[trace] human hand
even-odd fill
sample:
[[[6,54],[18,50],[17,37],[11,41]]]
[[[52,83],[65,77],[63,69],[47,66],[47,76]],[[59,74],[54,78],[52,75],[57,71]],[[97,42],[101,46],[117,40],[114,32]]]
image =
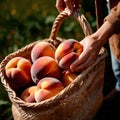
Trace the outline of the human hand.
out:
[[[109,41],[109,39],[114,33],[115,32],[113,28],[114,28],[114,24],[112,24],[107,21],[105,21],[101,27],[94,33],[86,37],[80,42],[83,46],[83,51],[79,57],[70,67],[71,71],[74,72],[79,72],[85,69],[91,65],[96,59],[98,55],[101,48],[108,39]]]
[[[83,51],[77,60],[73,63],[72,64],[70,67],[71,71],[74,72],[79,72],[85,69],[91,65],[96,59],[102,46],[103,46],[103,42],[102,44],[101,41],[97,41],[93,36],[94,35],[92,35],[85,37],[80,43],[82,46],[83,44]]]
[[[69,16],[72,15],[74,10],[77,11],[79,11],[80,7],[80,1],[82,0],[56,0],[56,7],[59,12],[61,12],[65,10],[68,14]]]

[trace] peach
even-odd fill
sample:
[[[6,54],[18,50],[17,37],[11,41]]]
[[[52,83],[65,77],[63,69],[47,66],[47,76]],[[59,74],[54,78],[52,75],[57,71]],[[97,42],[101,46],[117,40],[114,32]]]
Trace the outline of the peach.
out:
[[[35,97],[34,96],[36,88],[36,86],[31,86],[29,87],[28,87],[23,91],[21,95],[21,99],[26,102],[30,102],[29,103],[35,102]]]
[[[67,86],[72,82],[73,82],[73,81],[77,76],[77,74],[75,73],[70,72],[72,71],[64,70],[62,73],[61,77],[61,81],[65,88]]]
[[[29,85],[31,82],[32,81],[31,78],[30,70],[32,65],[30,61],[28,59],[21,57],[15,57],[13,58],[6,64],[5,68],[5,72],[8,79],[9,83],[19,88],[19,87],[23,87]]]
[[[66,70],[70,68],[70,66],[79,56],[79,55],[73,52],[68,53],[67,55],[63,56],[59,62],[59,66],[64,69],[66,69]]]
[[[31,75],[33,82],[37,84],[40,79],[44,77],[54,77],[58,79],[60,75],[61,71],[60,68],[55,60],[56,59],[51,58],[53,57],[46,56],[44,56],[39,58],[32,64],[31,71]]]
[[[48,99],[56,95],[62,90],[64,89],[64,86],[63,85],[58,79],[50,77],[46,77],[44,78],[43,78],[38,82],[37,87],[35,93],[35,98],[36,102],[40,102],[44,100]]]
[[[68,39],[68,40],[63,41],[57,48],[55,52],[55,58],[61,68],[65,69],[69,69],[70,65],[75,61],[82,52],[83,50],[83,46],[76,40],[72,39]]]
[[[45,41],[40,41],[42,42],[38,42],[33,48],[31,52],[31,56],[32,62],[33,62],[40,57],[45,56],[49,56],[53,58],[54,58],[54,56],[56,48],[50,43]]]

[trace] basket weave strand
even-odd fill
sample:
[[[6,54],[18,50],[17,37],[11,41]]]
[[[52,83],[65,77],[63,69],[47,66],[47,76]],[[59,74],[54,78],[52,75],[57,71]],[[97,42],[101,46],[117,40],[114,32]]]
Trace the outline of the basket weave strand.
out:
[[[12,103],[12,111],[14,119],[15,120],[67,120],[92,120],[99,109],[102,103],[103,95],[102,96],[103,84],[104,76],[105,58],[107,54],[107,51],[103,48],[101,48],[100,52],[97,59],[96,60],[90,67],[80,73],[74,81],[70,84],[63,90],[55,96],[51,98],[38,103],[28,103],[21,100],[17,94],[10,86],[7,81],[7,79],[5,75],[5,66],[13,57],[20,56],[30,59],[30,55],[31,51],[34,46],[38,41],[36,41],[24,47],[13,53],[12,53],[5,57],[5,59],[1,62],[0,67],[0,73],[1,81],[3,85],[8,93],[8,95]],[[52,43],[56,48],[64,39],[57,37],[57,34],[61,25],[63,20],[67,17],[68,17],[67,13],[64,11],[58,15],[53,24],[53,26],[49,38],[44,39],[43,41],[46,41]],[[84,32],[85,36],[86,36],[92,33],[92,31],[89,24],[85,18],[84,15],[75,12],[73,16],[80,24]]]

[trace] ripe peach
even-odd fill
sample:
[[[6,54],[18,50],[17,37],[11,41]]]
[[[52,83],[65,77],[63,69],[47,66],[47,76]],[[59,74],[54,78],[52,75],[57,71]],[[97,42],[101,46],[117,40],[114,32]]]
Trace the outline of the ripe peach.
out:
[[[56,60],[48,56],[43,56],[45,57],[41,57],[36,60],[32,65],[31,69],[31,73],[32,81],[33,79],[34,83],[38,83],[39,80],[44,77],[54,77],[58,79],[60,75],[61,71],[56,61],[54,61]]]
[[[79,56],[79,55],[73,52],[68,53],[67,55],[63,56],[59,62],[59,66],[64,69],[66,69],[66,70],[70,68],[70,66]]]
[[[33,103],[31,102],[35,102],[35,98],[34,95],[36,88],[36,86],[31,86],[29,87],[28,87],[23,91],[21,95],[21,99],[26,102]]]
[[[35,93],[35,98],[36,102],[40,102],[44,100],[48,99],[54,96],[60,92],[60,91],[64,89],[63,85],[58,79],[50,77],[46,77],[42,79],[38,82],[37,87]]]
[[[83,51],[83,47],[78,41],[73,39],[68,39],[70,40],[66,40],[61,43],[57,48],[55,52],[55,58],[61,68],[65,69],[69,69],[69,68],[73,61],[75,61],[82,52]]]
[[[19,87],[23,87],[30,84],[32,80],[31,79],[30,70],[32,65],[30,61],[25,58],[21,57],[14,57],[16,58],[12,58],[6,65],[5,68],[5,72],[8,79],[9,83],[14,85],[15,86],[19,88]]]
[[[52,44],[45,41],[40,41],[42,42],[38,42],[33,48],[31,52],[31,56],[32,62],[33,62],[40,57],[45,56],[49,56],[53,58],[54,58],[55,51],[56,49]]]
[[[64,87],[65,87],[71,83],[77,76],[77,74],[75,73],[70,72],[72,71],[65,70],[62,72],[61,79],[62,84],[63,82]]]

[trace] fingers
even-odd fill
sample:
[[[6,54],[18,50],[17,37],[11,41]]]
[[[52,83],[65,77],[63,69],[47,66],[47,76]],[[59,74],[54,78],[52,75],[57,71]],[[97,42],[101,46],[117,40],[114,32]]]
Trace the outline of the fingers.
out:
[[[65,10],[67,11],[68,15],[71,15],[73,12],[74,2],[71,0],[64,0],[66,6]]]
[[[56,7],[59,12],[61,12],[65,9],[66,5],[65,6],[64,0],[56,0]]]
[[[97,57],[93,52],[93,54],[89,54],[89,56],[86,54],[82,55],[82,53],[77,60],[70,66],[70,68],[72,72],[80,72],[88,67],[93,64]]]
[[[73,11],[73,7],[72,0],[57,0],[56,3],[56,7],[59,12],[61,12],[65,10],[67,10],[65,11],[69,14],[67,15],[71,15]]]
[[[71,14],[72,15],[74,10],[79,11],[80,7],[80,0],[56,0],[56,7],[59,12],[61,12],[65,10],[66,10],[66,11],[70,17]]]
[[[75,11],[79,12],[80,10],[80,1],[82,0],[64,0],[66,5],[66,10],[67,8],[68,15],[72,15],[73,13],[73,11]]]

